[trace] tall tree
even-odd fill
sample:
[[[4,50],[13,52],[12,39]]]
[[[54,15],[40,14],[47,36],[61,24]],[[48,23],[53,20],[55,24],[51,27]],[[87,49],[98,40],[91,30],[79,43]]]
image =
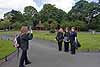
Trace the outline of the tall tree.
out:
[[[68,15],[71,20],[77,20],[75,19],[80,20],[82,20],[80,21],[84,20],[84,17],[88,14],[89,10],[89,6],[90,7],[88,2],[84,0],[81,0],[74,5],[76,6],[73,6],[71,10],[68,14]]]
[[[12,22],[14,23],[14,22],[18,21],[22,22],[24,20],[23,17],[22,13],[19,11],[13,10],[4,14],[4,18],[8,19]]]
[[[37,12],[38,13],[36,9],[32,6],[26,6],[24,9],[24,15],[23,13],[24,17],[24,18],[26,22],[25,24],[32,25],[33,23],[33,21],[35,17],[33,16],[36,16]]]
[[[74,20],[72,21],[78,20],[87,22],[89,29],[91,28],[92,29],[96,29],[97,27],[96,23],[97,24],[98,23],[97,18],[100,13],[100,5],[97,3],[93,2],[89,2],[85,0],[82,0],[78,1],[68,14],[69,21],[70,20]]]
[[[18,22],[19,25],[17,26],[19,26],[24,22],[24,18],[21,12],[19,11],[14,10],[10,11],[4,14],[4,20],[7,19],[11,22],[10,25],[10,27],[15,28],[15,27]]]
[[[43,22],[50,20],[48,19],[53,19],[60,23],[62,20],[62,19],[66,19],[67,15],[66,12],[65,12],[62,10],[55,7],[55,5],[47,4],[46,3],[43,7],[43,8],[39,13],[40,18],[42,21]]]

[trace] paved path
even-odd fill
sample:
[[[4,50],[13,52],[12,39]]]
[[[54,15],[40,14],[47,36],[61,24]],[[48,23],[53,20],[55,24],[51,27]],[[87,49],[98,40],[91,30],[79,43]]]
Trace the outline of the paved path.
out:
[[[57,49],[57,47],[55,43],[42,40],[38,40],[34,39],[31,41],[30,42],[30,46],[29,55],[30,59],[32,62],[33,63],[25,67],[100,67],[100,54],[98,53],[78,53],[74,56],[69,53],[66,53],[62,51],[63,52],[58,52]],[[4,63],[0,65],[0,67],[18,67],[18,61],[16,56],[14,56],[14,57],[9,60],[9,61]]]

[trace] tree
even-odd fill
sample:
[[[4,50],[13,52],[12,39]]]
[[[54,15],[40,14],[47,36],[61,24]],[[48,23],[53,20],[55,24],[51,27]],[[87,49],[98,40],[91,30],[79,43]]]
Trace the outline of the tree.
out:
[[[97,22],[98,16],[100,13],[100,5],[97,3],[93,2],[89,2],[85,0],[81,0],[79,1],[78,1],[68,14],[68,18],[71,22],[71,20],[74,21],[79,20],[87,23],[88,25],[88,29],[95,29],[99,26],[97,24],[99,20]]]
[[[54,33],[56,28],[57,28],[58,23],[56,23],[58,22],[52,19],[49,19],[49,20],[43,23],[43,24],[47,30],[48,30],[52,33]]]
[[[4,14],[4,18],[8,19],[13,23],[17,21],[23,22],[24,20],[22,13],[19,11],[13,10]]]
[[[84,19],[87,15],[89,11],[88,12],[90,5],[89,7],[89,3],[88,2],[84,0],[82,0],[78,1],[75,5],[76,6],[73,6],[71,10],[68,14],[68,15],[71,21],[72,20],[78,20],[83,21]]]
[[[28,25],[32,25],[34,20],[35,21],[37,20],[35,19],[37,14],[38,14],[37,10],[32,6],[26,6],[24,9],[24,15],[23,13],[24,17],[26,23],[25,24],[27,23]]]
[[[66,19],[67,16],[66,12],[65,12],[62,10],[55,7],[55,5],[47,4],[46,3],[43,7],[43,9],[39,12],[40,20],[42,20],[42,22],[48,21],[48,19],[53,19],[57,21],[59,23],[63,20],[61,19]]]
[[[24,18],[21,12],[19,11],[14,10],[10,11],[4,14],[4,20],[7,19],[12,23],[10,23],[10,27],[11,27],[15,28],[14,24],[16,24],[16,21],[19,25],[20,26],[23,22],[24,24]]]
[[[84,22],[83,21],[75,20],[74,22],[72,21],[62,21],[61,27],[62,26],[63,28],[70,27],[68,28],[74,27],[78,28],[83,31],[83,30],[87,30],[87,24]]]
[[[9,29],[11,23],[8,19],[4,19],[4,20],[0,22],[0,29],[5,29],[3,30],[8,29]]]

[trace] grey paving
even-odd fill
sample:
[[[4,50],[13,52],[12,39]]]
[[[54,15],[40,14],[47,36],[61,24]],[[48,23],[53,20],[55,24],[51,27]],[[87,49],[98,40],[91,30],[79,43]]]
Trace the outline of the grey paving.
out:
[[[74,56],[69,53],[66,53],[62,51],[63,52],[59,52],[57,49],[56,43],[46,41],[42,40],[32,39],[34,40],[30,41],[29,57],[32,62],[32,64],[25,66],[28,67],[100,67],[100,53],[76,53],[76,55],[74,55]],[[9,61],[4,63],[0,65],[0,67],[18,67],[18,61],[19,61],[15,55],[14,57],[9,60]]]

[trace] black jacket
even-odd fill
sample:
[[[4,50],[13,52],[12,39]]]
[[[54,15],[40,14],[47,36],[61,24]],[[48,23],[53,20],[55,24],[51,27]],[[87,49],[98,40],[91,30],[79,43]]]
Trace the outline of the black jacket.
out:
[[[58,32],[56,38],[56,40],[60,42],[63,41],[63,37],[64,39],[63,34],[62,32]]]
[[[20,35],[17,37],[17,41],[19,45],[19,47],[23,50],[27,50],[29,47],[29,39],[30,41],[33,37],[33,34],[29,33],[27,34]]]
[[[69,42],[70,38],[70,32],[65,32],[64,35],[64,42]]]

